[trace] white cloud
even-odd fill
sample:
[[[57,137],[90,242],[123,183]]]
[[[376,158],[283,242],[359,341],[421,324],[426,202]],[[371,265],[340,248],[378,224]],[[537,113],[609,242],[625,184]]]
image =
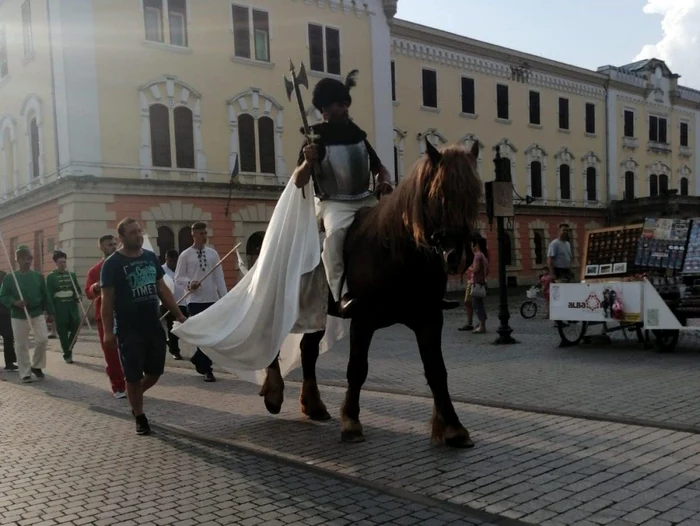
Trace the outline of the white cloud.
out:
[[[672,71],[681,75],[680,83],[700,90],[700,0],[648,0],[643,10],[648,15],[662,15],[661,25],[663,33],[663,37],[658,43],[645,45],[634,59],[658,58],[665,61]]]

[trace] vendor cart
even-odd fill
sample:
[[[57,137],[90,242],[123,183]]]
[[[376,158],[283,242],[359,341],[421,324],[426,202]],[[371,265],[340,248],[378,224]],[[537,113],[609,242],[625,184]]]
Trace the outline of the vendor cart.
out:
[[[644,224],[596,230],[587,233],[581,283],[553,283],[550,288],[550,318],[556,322],[557,330],[564,346],[576,345],[588,338],[587,331],[593,325],[602,325],[604,335],[614,331],[634,332],[638,340],[649,346],[650,334],[654,336],[660,352],[671,352],[676,348],[681,332],[700,331],[700,218],[688,219],[647,219]]]

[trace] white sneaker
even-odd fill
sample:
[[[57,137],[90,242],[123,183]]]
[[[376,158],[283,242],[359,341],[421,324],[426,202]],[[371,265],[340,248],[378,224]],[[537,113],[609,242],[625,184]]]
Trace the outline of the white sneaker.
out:
[[[126,393],[123,391],[118,391],[113,394],[114,398],[121,399],[123,399],[127,397]]]

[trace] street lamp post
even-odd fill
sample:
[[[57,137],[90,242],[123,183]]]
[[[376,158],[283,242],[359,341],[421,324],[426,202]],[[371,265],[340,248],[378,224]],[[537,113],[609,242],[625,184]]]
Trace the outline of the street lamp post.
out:
[[[497,330],[498,336],[494,344],[511,344],[518,343],[511,335],[513,331],[509,324],[510,315],[508,301],[508,293],[505,255],[510,249],[505,230],[505,221],[507,217],[512,219],[514,214],[513,197],[513,190],[509,159],[500,157],[500,147],[496,147],[496,155],[494,159],[495,171],[495,180],[486,191],[488,212],[490,221],[495,215],[497,222],[499,289],[499,309],[498,316],[500,324]]]

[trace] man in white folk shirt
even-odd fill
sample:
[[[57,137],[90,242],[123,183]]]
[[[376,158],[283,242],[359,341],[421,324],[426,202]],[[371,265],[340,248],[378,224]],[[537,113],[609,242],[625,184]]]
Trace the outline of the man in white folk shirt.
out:
[[[165,263],[162,267],[166,275],[170,277],[175,284],[173,295],[178,302],[185,294],[184,288],[175,283],[175,273],[179,257],[178,250],[171,249],[166,252]],[[179,338],[171,332],[175,319],[163,305],[161,308],[162,314],[167,314],[166,321],[168,336],[168,347],[169,351],[175,360],[182,360],[181,351],[179,347]],[[188,316],[187,303],[188,303],[186,298],[178,303],[180,311],[184,316]]]
[[[193,316],[205,310],[226,295],[227,291],[224,279],[223,270],[220,265],[205,281],[199,281],[220,262],[220,256],[214,249],[206,246],[207,236],[207,224],[202,222],[195,222],[191,229],[194,244],[180,254],[175,273],[175,284],[191,292],[187,299],[187,307],[189,316]],[[215,382],[212,366],[214,362],[198,348],[190,360],[195,366],[198,373],[203,374],[206,382]]]

